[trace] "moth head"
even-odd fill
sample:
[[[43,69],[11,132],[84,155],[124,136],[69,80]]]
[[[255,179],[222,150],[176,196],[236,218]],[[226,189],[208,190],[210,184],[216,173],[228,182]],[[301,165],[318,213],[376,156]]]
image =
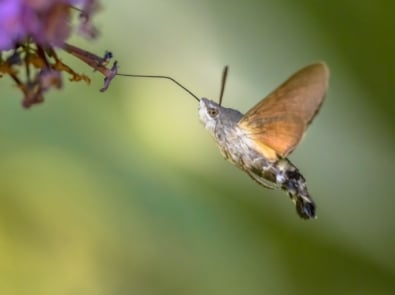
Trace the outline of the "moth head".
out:
[[[200,120],[209,131],[214,131],[214,130],[219,118],[221,109],[220,105],[212,101],[205,98],[201,98],[199,105],[199,114]]]

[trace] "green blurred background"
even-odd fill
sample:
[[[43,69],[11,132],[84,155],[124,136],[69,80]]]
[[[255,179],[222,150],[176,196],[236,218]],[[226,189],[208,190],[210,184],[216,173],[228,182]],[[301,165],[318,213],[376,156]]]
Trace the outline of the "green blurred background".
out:
[[[328,294],[395,294],[395,283],[394,156],[395,5],[393,1],[286,1],[213,1],[142,0],[103,2],[103,11],[94,19],[101,32],[101,38],[93,43],[75,37],[72,43],[100,54],[109,48],[120,62],[120,72],[172,75],[198,95],[218,99],[222,67],[230,64],[230,73],[223,104],[244,112],[300,67],[317,60],[326,60],[331,70],[330,89],[325,103],[304,141],[291,157],[304,174],[318,207],[318,221],[304,221],[299,219],[292,204],[283,192],[267,190],[257,185],[247,176],[223,160],[214,143],[198,120],[196,101],[170,82],[162,80],[116,78],[107,92],[99,93],[103,78],[78,62],[72,62],[77,70],[94,76],[91,86],[68,82],[62,91],[49,93],[44,104],[27,111],[20,107],[21,95],[8,79],[1,79],[2,95],[0,111],[0,294]]]

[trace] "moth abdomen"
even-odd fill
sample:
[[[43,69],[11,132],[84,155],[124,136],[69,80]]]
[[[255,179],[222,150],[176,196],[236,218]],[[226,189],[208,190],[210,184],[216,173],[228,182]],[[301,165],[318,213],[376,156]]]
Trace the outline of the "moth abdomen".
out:
[[[295,204],[297,213],[301,218],[306,219],[317,218],[315,213],[316,209],[314,202],[311,197],[308,191],[306,184],[306,180],[296,167],[287,159],[281,159],[277,165],[278,169],[277,174],[277,180],[281,179],[281,188],[287,192],[292,200]]]

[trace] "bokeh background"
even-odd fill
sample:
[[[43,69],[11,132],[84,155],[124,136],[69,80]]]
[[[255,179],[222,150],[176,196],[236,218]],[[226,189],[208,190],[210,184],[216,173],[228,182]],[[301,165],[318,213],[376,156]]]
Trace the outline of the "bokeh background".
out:
[[[223,160],[214,143],[197,119],[197,102],[175,85],[165,80],[116,78],[107,92],[99,93],[103,78],[75,60],[75,69],[93,75],[93,84],[68,83],[62,91],[49,93],[44,104],[25,111],[20,107],[20,94],[9,79],[1,79],[0,126],[0,294],[315,294],[395,294],[394,145],[395,104],[394,95],[395,65],[395,5],[393,1],[289,1],[217,1],[141,0],[137,1],[103,1],[103,11],[94,19],[101,32],[101,38],[93,43],[75,37],[71,42],[101,55],[108,48],[120,63],[120,72],[128,73],[172,75],[199,96],[218,99],[221,70],[227,63],[231,68],[225,93],[224,105],[246,111],[300,67],[318,60],[326,60],[331,70],[330,89],[325,104],[303,142],[291,157],[304,174],[318,207],[318,221],[304,221],[298,218],[293,205],[283,192],[267,190],[257,185],[247,176]]]

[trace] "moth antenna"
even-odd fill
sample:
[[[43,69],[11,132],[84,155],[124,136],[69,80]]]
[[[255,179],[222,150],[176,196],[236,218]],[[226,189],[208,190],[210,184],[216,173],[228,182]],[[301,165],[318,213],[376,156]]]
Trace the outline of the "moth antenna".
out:
[[[194,93],[184,86],[179,82],[173,78],[169,76],[155,75],[147,75],[129,74],[125,74],[119,73],[116,75],[121,76],[129,77],[144,78],[154,78],[163,79],[167,79],[171,81],[180,87],[187,92],[199,102],[200,100]]]
[[[222,100],[225,88],[226,80],[227,80],[228,70],[228,66],[225,66],[222,74],[221,89],[220,91],[219,102],[220,107],[222,104]]]

